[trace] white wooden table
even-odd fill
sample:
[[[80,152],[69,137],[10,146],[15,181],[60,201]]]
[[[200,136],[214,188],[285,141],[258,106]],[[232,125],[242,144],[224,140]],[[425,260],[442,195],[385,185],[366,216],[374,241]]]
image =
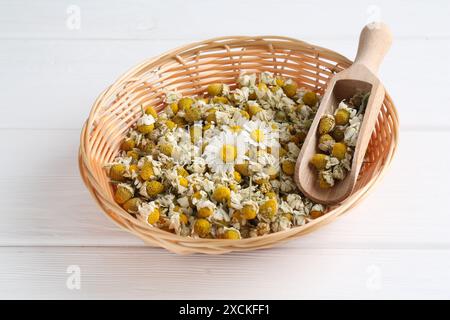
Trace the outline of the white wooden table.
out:
[[[450,298],[450,207],[449,196],[450,128],[449,124],[450,78],[450,2],[446,1],[321,1],[320,5],[313,1],[223,1],[130,1],[127,6],[123,2],[76,0],[52,1],[0,0],[0,220],[0,298],[194,298]],[[218,256],[193,255],[177,256],[162,249],[145,247],[141,241],[120,230],[102,214],[88,194],[78,174],[77,157],[80,129],[96,96],[126,70],[142,60],[183,44],[220,35],[249,34],[270,34],[291,36],[336,50],[352,58],[355,53],[359,31],[367,21],[379,17],[390,24],[395,37],[393,46],[382,67],[380,75],[398,107],[401,123],[399,150],[392,167],[382,182],[362,204],[343,217],[314,233],[275,249]],[[79,290],[76,276],[81,272]]]

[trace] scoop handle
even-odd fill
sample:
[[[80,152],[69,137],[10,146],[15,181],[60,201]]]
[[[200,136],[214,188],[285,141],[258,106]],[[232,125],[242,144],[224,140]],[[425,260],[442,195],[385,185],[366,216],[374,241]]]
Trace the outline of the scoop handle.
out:
[[[354,64],[363,64],[376,75],[378,72],[379,67],[392,42],[392,35],[390,29],[386,24],[379,22],[375,22],[367,25],[362,29],[359,40],[359,44],[357,53]]]

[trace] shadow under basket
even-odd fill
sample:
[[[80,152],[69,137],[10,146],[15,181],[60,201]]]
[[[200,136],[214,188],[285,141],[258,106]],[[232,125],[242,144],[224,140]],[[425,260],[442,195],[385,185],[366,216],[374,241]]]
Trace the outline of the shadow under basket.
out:
[[[82,178],[93,197],[107,215],[121,227],[141,238],[149,245],[163,247],[170,251],[181,254],[198,253],[221,254],[233,251],[241,251],[268,248],[288,240],[294,239],[314,230],[352,208],[364,198],[375,184],[383,176],[393,157],[398,143],[398,121],[397,112],[391,99],[387,93],[368,147],[356,187],[350,197],[337,206],[332,206],[326,214],[302,226],[294,227],[288,230],[248,239],[234,240],[212,239],[196,239],[180,236],[148,225],[129,214],[114,201],[112,189],[104,166],[116,157],[119,147],[129,128],[134,125],[141,114],[141,106],[153,105],[158,112],[164,107],[163,99],[165,90],[176,90],[185,95],[195,95],[204,93],[208,84],[218,82],[229,84],[231,88],[235,88],[237,77],[242,73],[259,73],[265,71],[292,78],[300,85],[323,95],[329,79],[336,73],[350,66],[352,62],[338,53],[291,38],[272,36],[237,36],[217,38],[195,43],[178,48],[144,62],[127,72],[97,98],[82,130],[79,154],[79,165]]]

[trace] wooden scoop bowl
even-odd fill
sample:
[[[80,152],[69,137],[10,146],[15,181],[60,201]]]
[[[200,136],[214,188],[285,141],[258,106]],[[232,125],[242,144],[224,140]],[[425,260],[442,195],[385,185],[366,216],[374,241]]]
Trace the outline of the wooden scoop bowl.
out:
[[[294,176],[297,185],[306,196],[319,203],[326,204],[335,204],[341,202],[349,196],[353,190],[356,183],[373,130],[376,124],[377,118],[385,96],[385,90],[376,75],[381,62],[392,42],[392,36],[388,27],[381,23],[374,23],[365,26],[360,35],[358,51],[354,63],[349,68],[338,73],[331,79],[310,129],[297,160]],[[354,152],[351,169],[342,181],[337,181],[333,187],[325,189],[319,187],[317,170],[309,163],[311,158],[317,151],[318,138],[317,129],[321,117],[326,114],[333,114],[340,101],[344,99],[348,100],[359,90],[370,93]]]

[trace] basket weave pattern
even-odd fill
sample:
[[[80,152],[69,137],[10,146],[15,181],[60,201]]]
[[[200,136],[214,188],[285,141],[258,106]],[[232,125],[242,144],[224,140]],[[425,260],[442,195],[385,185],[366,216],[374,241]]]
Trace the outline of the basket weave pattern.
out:
[[[304,225],[287,230],[254,238],[238,240],[206,239],[194,239],[183,237],[149,226],[129,214],[114,201],[112,189],[104,165],[113,160],[117,154],[121,143],[129,127],[133,126],[141,114],[141,106],[153,105],[158,112],[163,108],[164,90],[177,90],[184,95],[204,94],[207,84],[217,82],[228,83],[231,88],[235,87],[236,78],[243,72],[250,73],[270,72],[295,79],[299,85],[322,94],[331,76],[351,65],[351,61],[335,52],[291,38],[272,36],[246,37],[238,36],[217,38],[184,46],[148,60],[127,72],[97,98],[82,130],[79,154],[79,166],[82,177],[91,194],[106,214],[121,227],[138,236],[150,245],[159,246],[180,254],[195,253],[219,254],[228,252],[267,248],[310,232],[349,210],[363,198],[384,173],[391,161],[397,145],[398,135],[398,117],[393,103],[387,92],[378,118],[355,189],[351,196],[338,206],[332,207],[327,214]]]

